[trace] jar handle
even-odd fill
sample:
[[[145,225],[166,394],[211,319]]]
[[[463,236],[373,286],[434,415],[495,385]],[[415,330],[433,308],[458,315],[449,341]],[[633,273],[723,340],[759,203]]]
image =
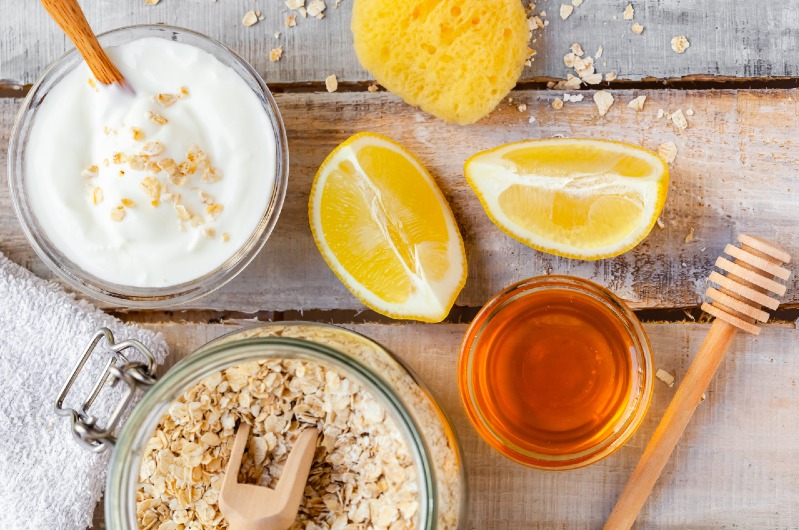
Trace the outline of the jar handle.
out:
[[[117,343],[110,329],[104,327],[97,331],[74,368],[68,380],[61,390],[55,402],[55,411],[58,415],[71,417],[71,427],[73,435],[79,443],[95,453],[100,453],[113,446],[116,441],[115,430],[124,412],[139,390],[143,390],[155,384],[155,358],[146,346],[135,340],[128,340]],[[64,407],[64,402],[84,366],[104,337],[111,354],[101,375],[97,380],[89,395],[78,408]],[[90,414],[89,410],[105,385],[113,387],[120,381],[124,381],[126,389],[122,398],[105,423],[105,427],[100,427],[96,417]],[[144,361],[131,361],[123,352],[129,349],[138,352]]]

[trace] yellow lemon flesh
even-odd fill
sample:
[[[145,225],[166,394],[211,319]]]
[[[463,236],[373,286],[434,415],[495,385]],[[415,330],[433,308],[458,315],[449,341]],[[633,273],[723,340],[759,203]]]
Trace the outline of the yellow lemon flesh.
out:
[[[654,226],[666,200],[669,178],[666,162],[655,153],[635,145],[612,141],[581,139],[549,139],[525,141],[505,145],[473,155],[465,164],[466,179],[477,195],[491,220],[510,236],[538,250],[565,257],[589,260],[603,259],[624,253],[642,241]]]
[[[528,55],[529,29],[523,4],[518,0],[355,0],[351,25],[356,53],[361,63],[380,84],[409,103],[447,121],[462,124],[473,123],[491,111],[516,84]]]
[[[369,307],[386,316],[435,322],[445,319],[466,279],[466,260],[463,242],[453,215],[445,198],[430,175],[417,159],[400,145],[385,136],[362,132],[350,138],[337,147],[322,164],[314,180],[309,201],[309,221],[316,244],[329,266],[350,291]]]

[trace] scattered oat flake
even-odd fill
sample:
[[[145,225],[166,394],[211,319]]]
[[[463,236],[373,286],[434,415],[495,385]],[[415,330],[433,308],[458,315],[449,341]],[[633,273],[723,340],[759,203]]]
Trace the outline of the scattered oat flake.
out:
[[[96,89],[97,88],[96,81],[92,78],[88,78],[87,81],[88,85],[91,87]]]
[[[222,235],[222,238],[223,242],[228,242],[230,239],[230,235],[226,232],[225,231]]]
[[[640,111],[643,110],[644,106],[647,96],[638,96],[630,101],[628,104],[628,108],[632,109],[636,111]]]
[[[617,79],[617,74],[614,72],[610,72],[606,74],[605,75],[605,81],[609,81],[607,82],[613,81]]]
[[[155,141],[146,143],[142,148],[142,152],[147,155],[154,156],[160,155],[165,150],[165,146],[159,142]],[[117,153],[114,156],[114,163],[119,163],[115,160],[117,160]]]
[[[85,178],[91,178],[95,177],[99,175],[99,169],[97,165],[93,165],[86,168],[81,172],[81,176]]]
[[[284,22],[285,26],[290,28],[296,26],[296,21],[297,15],[293,13],[292,13],[285,18]]]
[[[583,0],[571,0],[572,5],[575,7],[579,7],[583,2]]]
[[[111,210],[110,215],[112,220],[116,222],[120,222],[126,217],[126,212],[123,206],[117,206]]]
[[[155,6],[156,5],[161,1],[159,0],[145,0],[145,5]]]
[[[337,75],[333,74],[326,77],[325,81],[325,85],[328,92],[332,93],[337,91],[338,85],[338,81],[336,76]]]
[[[272,49],[270,52],[269,58],[271,62],[275,62],[280,60],[282,56],[283,52],[282,46]]]
[[[559,110],[563,108],[564,103],[562,99],[558,98],[556,98],[551,104],[552,108],[556,110]]]
[[[305,0],[287,0],[285,3],[288,8],[291,9],[297,9],[301,8],[305,6]]]
[[[168,119],[163,116],[158,114],[151,111],[148,113],[148,117],[150,120],[158,125],[164,125],[168,123]]]
[[[693,109],[689,109],[684,113],[689,117],[694,115],[694,111]]]
[[[517,108],[519,112],[525,112],[527,109],[527,105],[523,103],[521,104],[519,104]]]
[[[368,91],[373,93],[378,91],[378,87],[377,83],[373,83],[369,85],[367,89]]]
[[[691,227],[688,234],[685,237],[684,242],[686,243],[690,243],[694,238],[694,229],[695,228]]]
[[[216,230],[212,228],[208,227],[207,227],[203,229],[203,235],[206,237],[210,238],[214,238],[216,235]]]
[[[632,32],[640,35],[644,30],[644,26],[639,23],[634,23],[631,28]]]
[[[162,188],[161,184],[156,178],[152,176],[148,176],[141,181],[140,186],[145,193],[151,198],[156,199],[160,197]]]
[[[626,20],[632,20],[634,17],[634,8],[632,4],[628,4],[625,9],[623,13],[623,19]]]
[[[326,10],[327,6],[323,0],[311,0],[307,7],[307,14],[313,17],[318,17]]]
[[[574,10],[574,6],[566,4],[562,4],[560,8],[560,16],[562,20],[566,20],[573,12]]]
[[[610,92],[604,90],[600,90],[594,94],[593,99],[598,109],[600,116],[605,116],[608,111],[615,101],[614,98]]]
[[[132,126],[131,131],[131,135],[134,141],[140,141],[144,140],[145,136],[144,132],[140,129]]]
[[[242,24],[246,27],[252,26],[258,22],[258,18],[256,14],[253,10],[249,10],[244,16],[242,20]]]
[[[95,206],[103,202],[104,198],[104,193],[102,189],[98,187],[94,187],[92,191],[92,202]]]
[[[584,51],[579,43],[575,43],[571,45],[571,47],[572,53],[576,56],[580,57],[584,55]]]
[[[664,109],[660,108],[657,113],[657,118],[663,118],[665,114]]]
[[[598,59],[602,57],[604,50],[603,46],[600,46],[595,54],[595,58]]]
[[[170,106],[174,104],[177,100],[177,96],[170,94],[160,93],[154,97],[155,101],[165,108]]]
[[[688,123],[681,109],[678,110],[671,114],[671,119],[674,125],[680,130],[684,130],[688,127]]]
[[[132,200],[128,198],[122,198],[120,202],[121,202],[122,206],[127,207],[134,207],[136,203]]]
[[[656,377],[670,387],[674,386],[675,377],[668,372],[664,370],[659,368],[656,372]]]
[[[602,74],[598,73],[593,73],[582,78],[582,80],[588,84],[593,85],[594,85],[598,84],[602,82]]]
[[[656,223],[658,227],[660,230],[664,230],[665,229],[665,225],[661,218],[659,216],[656,221]]]
[[[671,47],[676,53],[681,54],[685,52],[690,46],[689,42],[685,36],[675,36],[671,41]]]
[[[180,204],[175,204],[175,209],[180,220],[189,220],[192,216],[188,209],[184,205]]]
[[[677,147],[675,143],[670,141],[664,143],[659,146],[658,150],[658,154],[668,163],[672,163],[675,159],[678,151]]]

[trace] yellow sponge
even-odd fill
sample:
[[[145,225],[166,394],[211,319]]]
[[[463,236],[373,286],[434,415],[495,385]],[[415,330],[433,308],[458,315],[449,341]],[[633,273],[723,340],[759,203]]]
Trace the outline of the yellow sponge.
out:
[[[475,122],[490,112],[514,86],[524,66],[528,51],[529,31],[522,2],[518,0],[356,0],[353,9],[352,28],[356,53],[361,63],[380,84],[409,103],[445,120],[463,125]]]

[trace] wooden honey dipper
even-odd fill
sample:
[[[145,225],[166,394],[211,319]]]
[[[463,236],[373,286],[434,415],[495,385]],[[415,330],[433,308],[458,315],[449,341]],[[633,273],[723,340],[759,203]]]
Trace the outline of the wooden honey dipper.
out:
[[[786,287],[774,279],[788,280],[791,272],[780,265],[790,263],[790,257],[785,251],[765,240],[754,236],[742,234],[737,238],[741,246],[727,245],[724,252],[732,258],[719,257],[715,265],[727,275],[713,271],[708,280],[719,287],[708,287],[706,295],[713,300],[713,304],[703,303],[702,309],[716,318],[691,365],[605,525],[603,530],[627,530],[632,526],[708,386],[735,334],[739,329],[757,335],[760,331],[759,323],[765,323],[770,316],[762,307],[775,310],[780,302],[768,294],[785,295]]]

